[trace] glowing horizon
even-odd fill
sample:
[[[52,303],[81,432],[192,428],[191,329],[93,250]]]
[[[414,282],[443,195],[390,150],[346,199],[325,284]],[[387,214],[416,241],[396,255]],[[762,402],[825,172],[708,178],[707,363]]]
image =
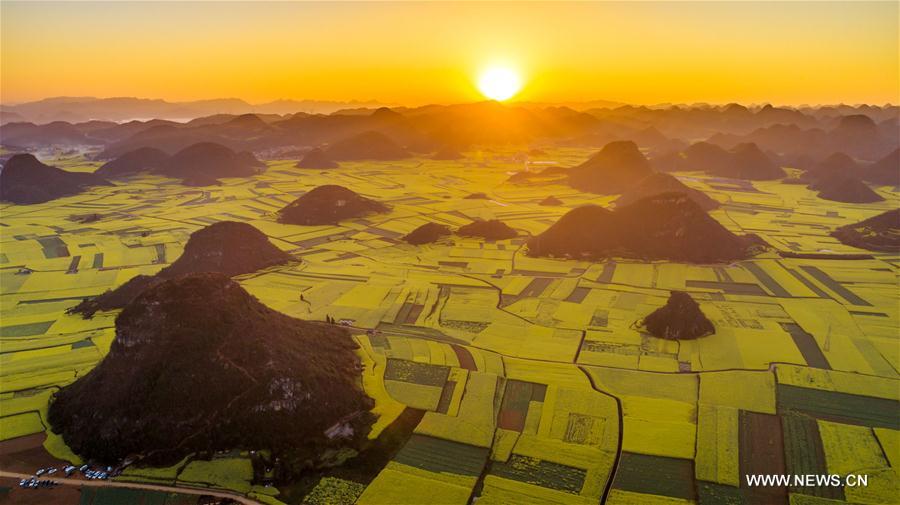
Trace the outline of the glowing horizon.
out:
[[[479,81],[484,68],[499,60],[515,69],[524,86],[511,100],[557,103],[602,100],[638,104],[691,103],[781,104],[900,103],[900,67],[898,51],[898,6],[897,2],[853,3],[597,3],[559,4],[537,3],[250,3],[244,2],[162,3],[4,2],[0,19],[0,102],[8,104],[58,96],[129,96],[180,101],[236,97],[256,104],[281,99],[368,101],[405,105],[482,101]]]

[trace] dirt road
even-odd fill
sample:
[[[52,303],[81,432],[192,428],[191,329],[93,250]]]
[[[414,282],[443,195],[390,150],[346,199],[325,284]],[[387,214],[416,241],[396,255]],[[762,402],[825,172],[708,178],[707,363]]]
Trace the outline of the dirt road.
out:
[[[53,480],[61,485],[96,487],[115,487],[167,492],[196,495],[207,495],[222,498],[229,498],[246,505],[265,505],[259,502],[239,494],[203,488],[155,485],[154,484],[132,483],[116,481],[89,480],[73,478],[58,478]],[[0,470],[0,477],[14,478],[17,479],[30,478],[33,476],[23,473],[9,472]],[[40,489],[28,491],[40,494]],[[48,478],[45,475],[38,478]]]

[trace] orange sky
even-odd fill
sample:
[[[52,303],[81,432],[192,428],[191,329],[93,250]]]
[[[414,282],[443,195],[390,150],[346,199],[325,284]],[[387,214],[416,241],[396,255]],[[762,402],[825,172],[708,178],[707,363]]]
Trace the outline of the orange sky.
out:
[[[410,105],[480,99],[474,83],[481,68],[500,64],[518,69],[527,86],[515,99],[543,101],[583,101],[600,99],[649,104],[671,102],[880,103],[900,101],[898,3],[828,2],[578,3],[375,3],[159,2],[155,3],[11,2],[0,2],[0,101],[10,103],[61,95],[134,96],[183,100],[236,96],[255,103],[279,99],[377,100]]]

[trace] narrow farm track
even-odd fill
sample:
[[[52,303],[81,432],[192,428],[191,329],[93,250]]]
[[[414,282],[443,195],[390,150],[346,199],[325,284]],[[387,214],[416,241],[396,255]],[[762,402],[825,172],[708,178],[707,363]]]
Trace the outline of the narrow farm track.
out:
[[[577,366],[578,370],[582,372],[590,384],[593,390],[606,396],[611,398],[616,402],[618,419],[618,435],[616,453],[608,479],[600,499],[600,504],[605,504],[608,500],[618,470],[621,457],[624,438],[624,411],[621,399],[610,393],[599,388],[590,373],[582,366]]]
[[[54,481],[61,485],[95,487],[105,487],[139,489],[154,491],[173,492],[182,494],[214,496],[220,498],[228,498],[246,505],[263,505],[262,503],[239,494],[203,488],[186,487],[178,486],[167,486],[150,484],[132,483],[112,481],[91,481],[79,479],[70,480],[64,479],[58,479]],[[20,479],[33,477],[31,475],[20,473],[4,471],[0,470],[0,477],[4,477]],[[36,494],[41,490],[34,490]]]

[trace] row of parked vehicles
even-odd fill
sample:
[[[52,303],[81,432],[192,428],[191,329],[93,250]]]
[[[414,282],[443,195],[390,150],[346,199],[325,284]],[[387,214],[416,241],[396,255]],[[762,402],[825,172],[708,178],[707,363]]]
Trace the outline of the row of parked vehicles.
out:
[[[89,465],[85,464],[78,467],[72,465],[68,465],[60,469],[53,467],[38,469],[32,477],[20,479],[19,487],[32,489],[45,488],[50,488],[59,484],[55,481],[50,476],[57,476],[57,473],[66,478],[71,477],[76,471],[81,473],[87,480],[107,480],[113,471],[112,467],[108,467],[99,469],[94,469]]]

